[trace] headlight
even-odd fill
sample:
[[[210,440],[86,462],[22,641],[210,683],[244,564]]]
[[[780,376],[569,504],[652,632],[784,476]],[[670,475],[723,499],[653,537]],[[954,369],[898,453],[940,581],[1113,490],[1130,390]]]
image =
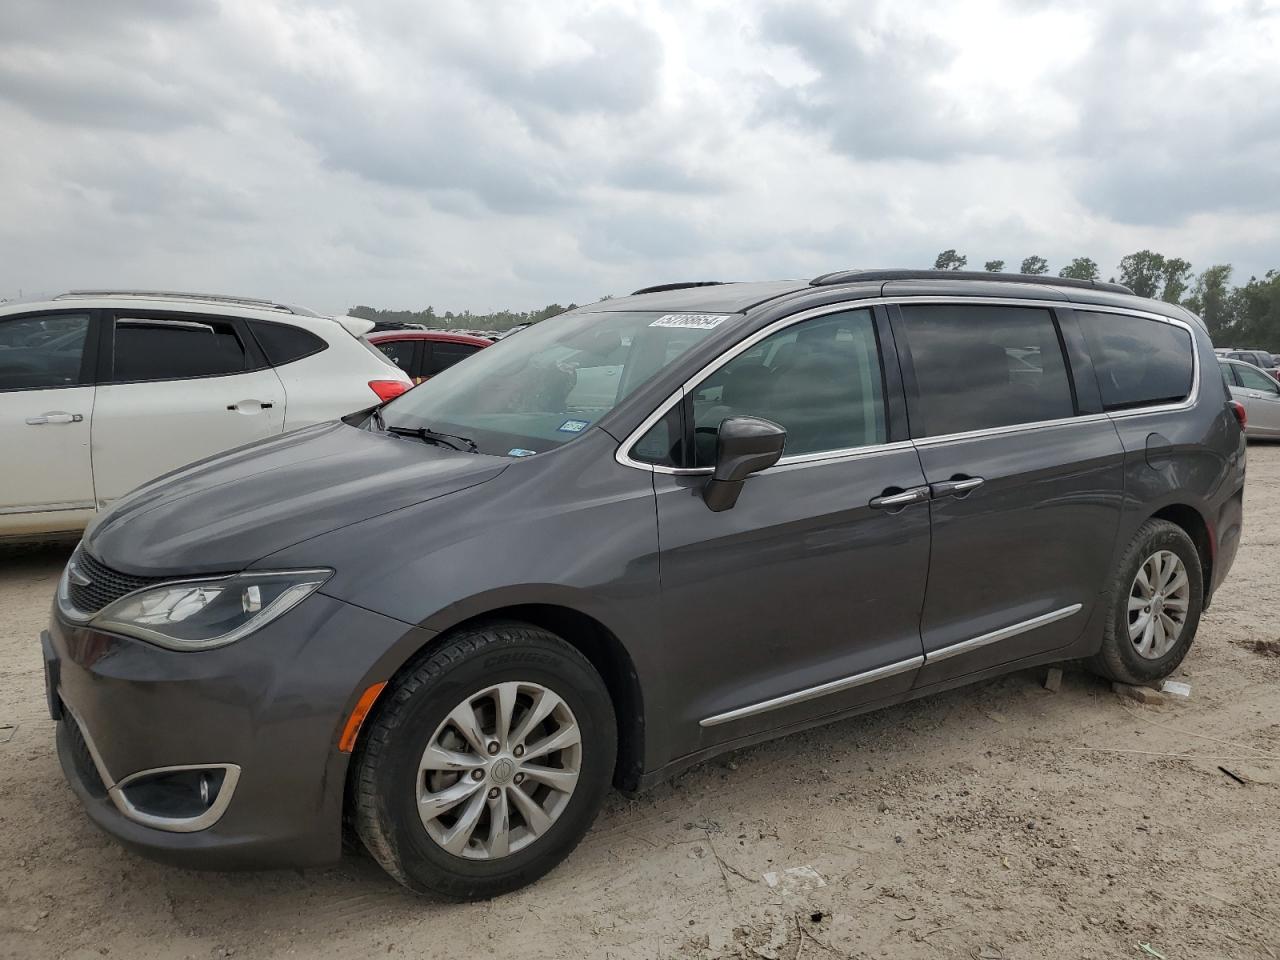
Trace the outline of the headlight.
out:
[[[111,603],[90,620],[91,626],[133,636],[173,649],[205,649],[233,643],[285,613],[322,585],[333,571],[322,569],[278,572],[248,572],[230,577],[169,583],[136,592]]]

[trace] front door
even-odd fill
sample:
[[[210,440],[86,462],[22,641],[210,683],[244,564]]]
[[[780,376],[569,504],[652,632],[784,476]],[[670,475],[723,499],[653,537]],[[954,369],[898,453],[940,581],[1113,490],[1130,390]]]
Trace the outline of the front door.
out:
[[[782,461],[748,480],[734,508],[713,513],[700,498],[707,476],[655,472],[661,564],[662,611],[673,697],[681,712],[669,725],[687,751],[826,716],[909,689],[922,660],[918,625],[928,566],[929,514],[918,457],[905,437],[890,443],[886,399],[901,407],[900,391],[887,397],[873,311],[846,309],[795,323],[749,345],[697,385],[685,403],[685,417],[692,420],[695,469],[712,464],[718,425],[729,416],[760,416],[781,424],[788,432]]]
[[[68,311],[0,317],[0,445],[4,465],[0,473],[0,532],[40,532],[81,527],[94,503],[89,436],[95,389],[92,385],[91,315],[85,312]],[[39,524],[33,525],[36,514],[41,515]]]
[[[98,390],[92,428],[93,472],[100,506],[175,468],[240,445],[283,432],[285,391],[273,368],[249,369],[258,364],[238,324],[232,320],[191,314],[168,316],[121,313],[115,318],[110,373]]]
[[[1055,317],[1048,308],[995,305],[905,304],[895,316],[895,336],[902,353],[911,428],[931,494],[932,544],[929,579],[920,627],[927,661],[917,683],[933,683],[1066,646],[1081,634],[1108,575],[1121,503],[1123,450],[1113,424],[1102,414],[1079,417]]]

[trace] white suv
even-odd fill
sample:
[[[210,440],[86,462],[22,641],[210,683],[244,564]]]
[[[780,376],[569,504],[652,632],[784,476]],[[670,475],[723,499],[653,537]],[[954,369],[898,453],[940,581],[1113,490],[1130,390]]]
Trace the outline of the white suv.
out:
[[[76,291],[45,302],[0,305],[0,538],[80,531],[99,509],[144,482],[184,464],[259,439],[369,408],[411,387],[408,376],[362,338],[374,324],[354,317],[325,317],[300,308],[244,298],[145,291]]]

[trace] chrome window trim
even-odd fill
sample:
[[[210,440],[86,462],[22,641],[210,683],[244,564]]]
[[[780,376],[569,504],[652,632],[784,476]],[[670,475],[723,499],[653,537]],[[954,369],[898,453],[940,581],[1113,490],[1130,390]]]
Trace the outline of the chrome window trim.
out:
[[[900,296],[859,299],[820,306],[778,319],[711,360],[680,386],[620,443],[614,457],[620,465],[649,472],[678,476],[707,476],[714,468],[674,468],[635,460],[629,455],[633,446],[702,380],[763,339],[794,324],[825,315],[881,305],[981,305],[1027,307],[1117,314],[1164,323],[1186,330],[1190,336],[1193,372],[1191,387],[1186,399],[1179,402],[996,427],[964,432],[784,457],[764,473],[795,466],[848,459],[914,446],[923,446],[1084,423],[1187,410],[1198,401],[1201,383],[1201,364],[1193,327],[1187,321],[1128,307],[1086,304],[1069,301],[989,297],[952,296]]]
[[[699,721],[700,727],[706,728],[772,711],[890,677],[939,661],[945,660],[1027,632],[1074,615],[1084,608],[1080,602],[1066,607],[986,633],[970,639],[891,664],[789,693],[710,716]]]
[[[709,475],[714,468],[675,468],[638,461],[630,457],[631,449],[647,431],[679,402],[683,400],[691,389],[708,376],[769,336],[796,324],[818,317],[871,307],[887,301],[881,298],[847,301],[813,308],[778,319],[734,345],[711,360],[690,377],[629,434],[619,446],[614,457],[619,464],[648,472],[675,475]],[[817,455],[825,459],[841,458],[852,450],[863,451],[880,450],[889,444],[871,444],[863,447],[821,451],[789,457],[785,456],[770,470]]]
[[[1072,616],[1084,608],[1080,602],[1066,607],[980,635],[976,637],[940,648],[925,654],[927,663],[945,660],[1030,631]]]
[[[911,658],[884,666],[738,708],[708,717],[700,721],[699,725],[704,728],[714,726],[778,709],[897,675],[920,667],[925,661],[925,656],[916,656]]]
[[[1078,424],[1108,421],[1111,417],[1105,413],[1098,413],[1041,421],[1030,422],[922,438],[912,440],[913,445],[920,448],[984,438],[1044,429],[1053,429]]]
[[[60,686],[58,692],[59,700],[76,725],[87,748],[93,763],[112,803],[123,816],[141,825],[169,832],[184,833],[196,832],[210,827],[220,819],[229,805],[238,783],[241,767],[232,763],[218,763],[173,765],[142,770],[116,781],[110,773],[82,717],[68,701]],[[212,805],[197,817],[181,818],[160,817],[138,810],[128,799],[122,791],[131,783],[146,776],[193,769],[200,770],[220,769],[224,771],[223,783]]]

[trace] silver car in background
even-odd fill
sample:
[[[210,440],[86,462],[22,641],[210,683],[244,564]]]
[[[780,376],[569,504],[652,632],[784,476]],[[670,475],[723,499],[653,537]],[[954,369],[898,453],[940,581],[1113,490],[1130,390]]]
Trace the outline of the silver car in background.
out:
[[[1247,416],[1246,436],[1250,438],[1267,438],[1280,439],[1280,382],[1254,365],[1219,355],[1218,361],[1231,396],[1245,407]]]

